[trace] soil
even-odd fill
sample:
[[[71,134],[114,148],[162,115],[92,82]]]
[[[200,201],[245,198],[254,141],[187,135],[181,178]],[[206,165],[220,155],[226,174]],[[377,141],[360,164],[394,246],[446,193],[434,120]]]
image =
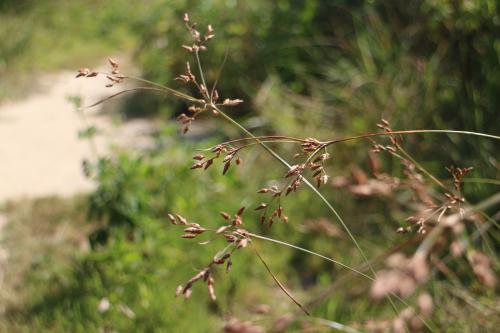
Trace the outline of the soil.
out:
[[[83,159],[95,157],[88,140],[78,139],[78,132],[89,125],[94,125],[100,134],[96,136],[96,147],[99,154],[107,153],[111,146],[129,147],[148,144],[148,134],[154,129],[152,123],[146,120],[134,120],[116,124],[117,114],[101,113],[99,107],[83,111],[85,116],[84,120],[68,97],[73,96],[81,96],[84,105],[89,105],[102,98],[119,91],[123,86],[118,85],[111,88],[104,88],[108,80],[100,77],[75,79],[75,72],[65,71],[47,75],[37,80],[41,85],[41,90],[23,99],[0,104],[0,202],[27,197],[37,197],[51,195],[68,196],[91,190],[94,184],[82,174],[81,164]]]

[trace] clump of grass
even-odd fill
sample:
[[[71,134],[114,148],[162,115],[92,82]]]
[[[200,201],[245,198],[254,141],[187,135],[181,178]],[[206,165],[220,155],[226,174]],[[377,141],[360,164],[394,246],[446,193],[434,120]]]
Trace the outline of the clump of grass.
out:
[[[107,76],[111,86],[128,79],[140,81],[144,86],[122,91],[90,106],[95,106],[109,99],[133,90],[151,90],[176,96],[191,104],[187,112],[177,117],[182,127],[181,132],[185,133],[200,114],[210,113],[227,121],[241,130],[245,137],[223,142],[207,149],[209,157],[199,153],[193,157],[195,161],[191,169],[208,169],[218,160],[222,160],[222,175],[226,174],[233,164],[241,165],[243,151],[257,145],[261,147],[286,168],[282,178],[283,184],[261,188],[258,193],[271,195],[270,201],[260,203],[254,210],[263,211],[258,220],[262,224],[267,221],[270,227],[277,219],[287,223],[294,217],[285,215],[282,199],[306,186],[327,206],[333,216],[339,223],[361,258],[362,263],[355,267],[302,247],[283,241],[271,238],[243,229],[243,208],[232,218],[225,211],[220,215],[228,223],[212,230],[192,222],[180,215],[168,215],[172,224],[184,226],[184,239],[196,239],[203,234],[214,233],[215,237],[199,244],[221,239],[229,243],[203,268],[176,290],[178,295],[191,296],[193,283],[205,280],[211,301],[216,301],[213,273],[216,266],[225,264],[228,271],[234,251],[247,247],[251,248],[279,288],[297,305],[304,314],[310,315],[309,310],[287,290],[272,271],[270,267],[252,244],[254,240],[268,241],[316,256],[333,263],[363,278],[370,286],[370,296],[374,299],[387,299],[396,315],[389,319],[374,318],[370,321],[349,326],[316,318],[322,325],[342,327],[344,331],[355,331],[355,326],[371,331],[384,331],[390,329],[396,332],[435,330],[432,320],[433,299],[431,295],[424,291],[427,284],[438,272],[447,275],[460,274],[445,266],[450,257],[458,258],[464,256],[476,277],[491,290],[497,285],[492,262],[497,260],[476,249],[471,239],[476,233],[474,226],[488,244],[484,229],[498,224],[484,212],[500,202],[500,195],[496,194],[476,205],[469,204],[462,194],[461,188],[464,178],[474,168],[452,166],[448,168],[452,178],[450,186],[433,175],[404,149],[403,136],[422,134],[449,134],[471,135],[494,140],[500,140],[496,135],[466,131],[442,129],[393,130],[385,118],[377,126],[383,131],[327,140],[274,135],[255,136],[225,112],[223,108],[239,106],[243,101],[237,98],[220,98],[217,88],[218,78],[210,88],[206,83],[200,55],[215,36],[214,28],[210,24],[203,35],[186,13],[183,20],[192,40],[192,44],[182,46],[188,53],[192,54],[196,63],[197,73],[193,73],[190,62],[186,62],[184,73],[176,77],[176,81],[194,86],[197,96],[191,96],[172,88],[142,79],[121,74],[118,64],[110,58],[111,73],[100,73],[84,68],[79,70],[77,77]],[[326,170],[327,162],[335,156],[331,150],[342,143],[354,140],[367,140],[371,142],[372,154],[384,153],[400,164],[403,171],[403,180],[382,172],[375,159],[371,160],[373,182],[369,182],[368,176],[357,173],[358,183],[364,189],[348,187],[353,193],[368,196],[386,195],[398,192],[410,194],[410,199],[398,203],[414,213],[407,216],[406,225],[395,230],[402,237],[408,233],[416,243],[416,249],[406,254],[398,251],[386,257],[386,268],[377,270],[344,219],[318,188],[331,183]],[[291,143],[299,147],[292,163],[270,148],[270,143]],[[378,191],[372,188],[375,184],[389,186],[391,191]],[[410,296],[416,296],[417,311],[410,304]]]

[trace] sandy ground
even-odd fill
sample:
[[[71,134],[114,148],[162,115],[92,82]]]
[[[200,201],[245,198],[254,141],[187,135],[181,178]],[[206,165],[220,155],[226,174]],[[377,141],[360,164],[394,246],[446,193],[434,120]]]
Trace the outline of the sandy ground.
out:
[[[49,195],[69,196],[76,193],[90,190],[95,185],[82,175],[81,163],[84,158],[93,157],[88,141],[78,139],[78,131],[85,127],[81,117],[67,97],[78,95],[82,97],[84,105],[89,105],[102,98],[120,90],[120,86],[111,88],[103,87],[107,83],[105,78],[85,78],[75,79],[75,72],[62,72],[46,76],[41,79],[41,91],[22,100],[0,104],[0,203],[6,200]],[[144,143],[153,126],[146,121],[130,121],[117,126],[113,125],[112,116],[99,115],[99,107],[85,111],[87,121],[98,128],[103,133],[96,138],[98,152],[103,155],[111,145],[131,146]]]

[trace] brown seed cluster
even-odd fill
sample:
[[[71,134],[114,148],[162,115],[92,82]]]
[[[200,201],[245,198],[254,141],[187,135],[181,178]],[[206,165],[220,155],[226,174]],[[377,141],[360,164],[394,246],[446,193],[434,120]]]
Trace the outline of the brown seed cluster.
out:
[[[85,68],[80,68],[77,73],[76,78],[83,77],[94,77],[98,75],[98,72],[94,71],[89,70],[91,69]]]
[[[381,151],[385,151],[391,153],[396,153],[400,147],[400,144],[403,140],[401,136],[394,135],[390,135],[389,137],[391,145],[386,145],[374,144],[372,147],[372,151],[377,153]],[[386,120],[385,119],[381,119],[381,123],[377,124],[376,126],[384,131],[384,132],[389,133],[393,132],[392,128],[390,127],[390,123]]]
[[[424,190],[428,192],[428,188],[424,186],[422,182],[411,182],[412,187],[422,200],[422,203],[425,208],[420,211],[417,217],[411,216],[406,219],[406,222],[410,223],[410,226],[398,228],[397,233],[406,233],[412,231],[416,226],[416,232],[420,234],[425,234],[428,232],[429,226],[439,223],[448,215],[445,214],[454,211],[459,212],[461,217],[464,218],[464,211],[463,204],[465,203],[465,199],[460,192],[462,177],[473,169],[471,168],[466,168],[462,169],[453,167],[447,168],[453,176],[454,180],[454,186],[458,193],[446,192],[443,193],[442,202],[441,204],[435,204],[430,193],[423,194]]]
[[[325,151],[320,153],[324,148],[322,143],[316,139],[312,138],[308,138],[301,143],[303,151],[299,156],[303,154],[307,157],[304,163],[292,165],[284,176],[288,181],[286,185],[281,189],[275,185],[270,188],[262,188],[257,193],[264,194],[268,193],[271,197],[270,202],[264,202],[258,205],[255,210],[264,212],[259,219],[261,224],[267,221],[271,225],[278,219],[286,223],[288,222],[288,217],[283,213],[284,209],[281,203],[281,197],[286,196],[293,192],[297,191],[304,179],[304,173],[309,170],[312,174],[312,177],[317,180],[317,187],[328,182],[329,177],[326,173],[324,165],[325,161],[330,160],[330,155]],[[242,161],[239,156],[239,152],[252,144],[243,144],[238,147],[234,147],[229,143],[236,143],[233,141],[216,145],[210,150],[213,155],[208,157],[203,154],[198,154],[192,157],[194,161],[190,169],[207,169],[213,164],[215,160],[223,156],[222,161],[223,165],[223,175],[228,171],[233,162],[237,165],[240,165]],[[186,123],[193,120],[183,114],[182,119]],[[234,140],[237,141],[245,141],[243,140]],[[273,204],[276,200],[277,204]]]
[[[214,28],[208,24],[206,32],[203,36],[197,29],[197,24],[190,21],[189,15],[185,12],[183,19],[186,28],[191,34],[193,40],[193,44],[189,46],[185,45],[181,46],[189,52],[193,52],[204,51],[207,49],[206,44],[215,37]]]
[[[184,233],[181,237],[187,239],[193,239],[206,232],[212,232],[217,236],[224,238],[229,245],[214,256],[210,263],[202,270],[189,279],[184,286],[180,285],[177,289],[176,294],[178,296],[182,294],[185,298],[189,298],[192,293],[192,288],[195,283],[199,281],[206,281],[209,296],[212,301],[216,301],[215,286],[215,281],[213,277],[213,272],[216,266],[221,265],[225,265],[227,274],[232,268],[232,262],[231,257],[235,251],[244,248],[249,245],[251,240],[248,232],[240,227],[243,223],[242,215],[246,207],[242,207],[232,216],[224,211],[220,213],[223,220],[227,223],[216,230],[205,228],[196,223],[188,222],[188,220],[179,214],[168,214],[167,217],[173,225],[179,225],[184,227]]]
[[[260,223],[262,224],[267,221],[269,224],[269,226],[272,226],[276,219],[280,220],[288,224],[289,217],[284,214],[284,209],[281,203],[281,198],[283,191],[279,189],[275,184],[270,188],[263,188],[257,191],[257,193],[262,194],[267,194],[271,196],[269,203],[262,203],[258,205],[255,209],[257,211],[262,211],[262,214],[259,219]],[[273,201],[277,201],[277,205],[273,205]],[[272,205],[273,209],[269,209]]]
[[[446,168],[448,172],[452,175],[454,181],[454,185],[457,192],[461,191],[462,178],[473,170],[473,167],[459,168],[452,166],[448,167],[450,168]]]
[[[194,163],[191,167],[191,169],[202,169],[206,170],[212,165],[214,161],[222,156],[223,170],[222,174],[225,175],[234,161],[234,164],[239,165],[242,163],[242,159],[238,155],[241,148],[234,148],[230,146],[222,144],[219,144],[211,149],[212,157],[208,158],[201,154],[193,156]]]
[[[446,190],[442,195],[441,203],[436,203],[436,195],[432,192],[430,187],[426,183],[420,169],[410,160],[408,156],[401,147],[402,140],[400,136],[394,135],[389,135],[390,145],[384,145],[373,142],[372,153],[386,152],[400,160],[407,180],[398,185],[401,189],[409,188],[415,193],[414,200],[419,203],[420,208],[416,216],[411,216],[405,221],[411,225],[404,227],[399,227],[396,231],[402,234],[410,232],[414,230],[420,234],[426,234],[432,225],[439,222],[445,217],[447,212],[458,211],[463,218],[464,210],[462,206],[465,200],[461,194],[461,185],[463,177],[467,174],[472,171],[473,167],[463,168],[457,168],[453,166],[447,168],[453,178],[454,185],[456,192]],[[377,126],[382,129],[387,133],[393,132],[388,121],[384,119]],[[432,179],[441,186],[446,187],[438,180],[434,178]],[[377,168],[375,176],[380,179],[380,174]],[[370,163],[377,167],[373,162],[373,157],[370,157]]]
[[[321,146],[321,142],[318,140],[314,138],[307,138],[304,143],[301,144],[303,152],[306,153],[312,153],[317,151]]]
[[[313,179],[315,179],[317,187],[327,184],[330,177],[327,174],[325,168],[325,162],[330,159],[330,155],[327,151],[323,143],[314,138],[307,138],[301,145],[302,149],[302,153],[295,154],[294,158],[298,158],[302,155],[308,157],[304,163],[294,165],[290,168],[285,176],[285,178],[293,177],[291,182],[288,186],[285,193],[287,195],[293,192],[297,191],[303,179],[304,173],[306,170],[310,170]],[[323,149],[323,153],[319,154]]]
[[[184,25],[192,37],[192,45],[182,45],[183,48],[189,52],[195,54],[196,62],[199,68],[199,74],[202,79],[198,79],[192,72],[190,62],[186,62],[184,73],[174,79],[184,84],[191,84],[196,87],[202,98],[201,103],[202,107],[195,105],[191,105],[188,109],[189,115],[182,113],[177,119],[182,125],[182,131],[184,134],[188,132],[189,126],[195,119],[197,115],[205,111],[212,111],[214,115],[218,115],[217,106],[236,106],[244,102],[240,99],[232,99],[226,98],[222,103],[216,104],[220,97],[215,85],[209,90],[204,78],[199,57],[199,52],[207,50],[207,45],[215,36],[214,30],[211,24],[208,25],[204,35],[197,29],[197,23],[191,22],[189,15],[186,13],[183,18]]]
[[[119,69],[119,65],[113,58],[107,58],[111,68],[110,74],[100,73],[96,71],[92,71],[87,68],[80,68],[77,73],[76,78],[85,77],[89,78],[98,76],[100,74],[106,75],[109,82],[105,87],[111,87],[118,83],[121,83],[127,77],[120,73]]]

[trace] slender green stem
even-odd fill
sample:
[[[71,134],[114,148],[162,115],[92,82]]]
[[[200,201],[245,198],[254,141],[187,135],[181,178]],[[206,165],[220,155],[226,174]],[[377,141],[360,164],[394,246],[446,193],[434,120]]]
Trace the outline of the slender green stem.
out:
[[[204,104],[206,102],[202,99],[198,99],[174,89],[171,88],[167,86],[160,84],[154,82],[149,80],[137,77],[129,76],[126,77],[126,78],[145,83],[164,90],[164,91],[169,93],[180,98],[196,103],[200,104]]]
[[[447,188],[444,184],[428,171],[419,163],[408,153],[401,147],[399,147],[399,149],[405,157],[406,158],[412,162],[418,169],[426,175],[433,181],[442,188],[446,190],[447,190]]]
[[[220,77],[223,69],[228,57],[228,50],[226,49],[224,58],[219,68],[210,92],[210,101],[212,102],[216,102],[214,101],[213,100],[214,95],[214,91],[215,91]]]
[[[310,316],[310,314],[307,310],[286,288],[279,280],[276,276],[272,271],[267,263],[259,253],[256,248],[251,245],[253,244],[250,244],[254,252],[260,260],[261,262],[265,267],[268,272],[279,287],[296,305],[308,316]]]
[[[336,143],[350,141],[359,139],[363,139],[380,136],[400,135],[423,134],[431,133],[452,134],[459,134],[477,136],[500,140],[500,136],[476,132],[455,130],[434,130],[424,129],[422,130],[406,130],[386,132],[376,133],[370,133],[362,135],[355,136],[339,139],[327,141],[327,145],[335,144]]]
[[[208,96],[208,88],[206,84],[202,68],[198,50],[195,51],[196,60],[198,67],[204,90],[201,90],[202,94],[205,92],[206,92],[206,96],[205,96],[212,104],[211,97],[212,96]]]
[[[341,262],[328,257],[318,253],[299,246],[282,241],[252,233],[247,233],[250,237],[267,241],[271,242],[288,247],[310,254],[321,258],[349,270],[366,278],[374,282],[374,278],[364,273]]]
[[[270,135],[266,136],[258,136],[250,137],[235,139],[227,141],[221,143],[222,145],[226,144],[230,144],[245,141],[251,141],[256,140],[254,141],[267,140],[281,141],[284,140],[293,141],[299,143],[304,143],[308,141],[303,139],[288,136]]]
[[[206,102],[202,99],[197,99],[191,96],[169,87],[143,78],[132,76],[123,76],[123,79],[128,79],[147,84],[158,89],[157,91],[162,91],[183,99],[196,103],[200,104],[204,104]],[[114,74],[106,72],[98,72],[98,74],[103,75],[110,76],[114,76]],[[149,87],[144,87],[143,90],[157,90],[152,88],[146,89]],[[134,89],[127,89],[125,91],[131,91]],[[119,92],[116,96],[121,94],[123,92]]]
[[[108,96],[90,105],[83,107],[81,110],[89,109],[99,105],[109,100],[124,94],[131,92],[143,90],[151,91],[155,91],[163,93],[166,92],[162,89],[161,89],[153,87],[134,87],[136,88],[125,89],[118,92],[114,94]]]
[[[483,178],[465,178],[461,180],[463,181],[461,182],[476,183],[484,184],[499,185],[500,187],[500,180]]]
[[[333,259],[318,253],[296,245],[282,241],[267,237],[248,232],[246,233],[249,237],[271,242],[277,244],[281,245],[313,255],[340,266],[364,277],[371,281],[375,280],[374,278],[364,273],[359,270],[342,263]],[[404,305],[409,306],[407,302],[395,293],[391,292],[390,296],[394,297]],[[421,315],[417,315],[427,328],[432,332],[434,331],[432,328]],[[371,267],[371,263],[365,263],[362,265],[366,265],[369,269]],[[393,304],[392,300],[389,298],[391,300],[391,304]]]
[[[361,333],[361,331],[359,331],[351,327],[345,325],[338,322],[325,319],[321,318],[312,317],[311,320],[317,322],[322,325],[336,330],[343,331],[347,333]]]

